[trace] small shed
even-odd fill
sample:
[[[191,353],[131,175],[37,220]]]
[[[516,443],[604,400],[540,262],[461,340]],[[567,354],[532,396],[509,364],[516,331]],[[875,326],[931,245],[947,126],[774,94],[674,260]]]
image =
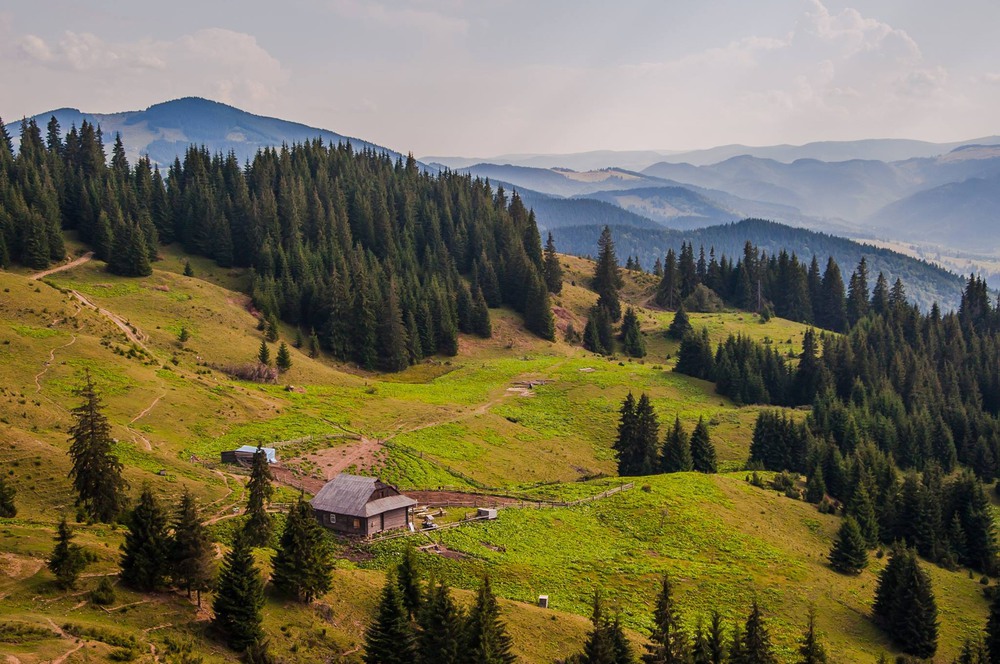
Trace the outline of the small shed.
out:
[[[254,456],[258,448],[254,446],[246,445],[232,451],[225,451],[221,453],[221,459],[222,463],[235,464],[246,466],[252,465]],[[262,447],[261,450],[265,455],[269,464],[277,463],[277,456],[275,448]]]
[[[367,536],[393,529],[411,528],[413,507],[417,504],[415,500],[400,493],[397,488],[373,477],[364,477],[341,473],[322,487],[310,503],[317,519],[323,526],[342,533]]]

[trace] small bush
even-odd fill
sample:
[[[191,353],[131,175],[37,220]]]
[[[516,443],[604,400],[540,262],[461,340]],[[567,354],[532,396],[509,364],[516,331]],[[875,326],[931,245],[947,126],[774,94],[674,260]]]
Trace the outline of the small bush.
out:
[[[784,471],[774,476],[771,485],[776,491],[785,492],[795,487],[795,477],[790,473]]]
[[[90,601],[96,605],[105,606],[111,605],[115,602],[116,598],[114,587],[111,581],[110,577],[105,576],[100,581],[97,586],[90,594]]]

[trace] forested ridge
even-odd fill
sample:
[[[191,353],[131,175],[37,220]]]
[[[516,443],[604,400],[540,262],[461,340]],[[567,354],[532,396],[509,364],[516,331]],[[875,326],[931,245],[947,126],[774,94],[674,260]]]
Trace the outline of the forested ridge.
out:
[[[34,121],[23,122],[20,149],[15,157],[8,134],[0,134],[0,266],[13,261],[38,269],[64,257],[61,229],[75,229],[115,274],[148,276],[160,243],[179,242],[189,253],[207,256],[223,267],[238,266],[252,268],[251,296],[265,320],[280,319],[318,337],[321,346],[341,360],[353,360],[363,367],[394,371],[433,353],[456,354],[458,331],[490,336],[489,308],[507,305],[524,314],[527,329],[549,339],[554,333],[535,217],[518,196],[491,189],[488,182],[451,173],[431,175],[421,171],[411,156],[405,161],[367,150],[356,152],[348,145],[329,146],[318,141],[259,152],[253,161],[242,166],[233,155],[215,155],[193,146],[171,165],[165,177],[146,157],[131,166],[117,136],[107,163],[100,129],[86,122],[64,135],[53,117],[44,137]]]

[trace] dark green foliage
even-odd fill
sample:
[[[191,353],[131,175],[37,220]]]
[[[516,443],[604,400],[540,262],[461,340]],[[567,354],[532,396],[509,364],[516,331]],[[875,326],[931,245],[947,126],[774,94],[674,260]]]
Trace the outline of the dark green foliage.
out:
[[[99,606],[110,606],[116,601],[116,595],[113,583],[110,576],[103,576],[98,583],[94,590],[90,592],[89,598],[92,603]]]
[[[691,331],[682,338],[674,371],[680,373],[698,378],[709,380],[714,376],[714,360],[708,336],[707,328],[703,328],[701,334]]]
[[[273,567],[271,581],[275,588],[284,594],[305,603],[309,603],[328,592],[332,586],[331,573],[334,564],[333,553],[323,528],[316,519],[312,507],[301,496],[289,513],[280,539],[278,551],[272,562]]]
[[[864,537],[854,517],[848,516],[842,522],[829,556],[830,562],[834,570],[844,574],[858,574],[868,565],[867,546]]]
[[[246,486],[248,494],[248,500],[245,512],[247,516],[243,529],[247,536],[248,543],[252,546],[265,546],[270,542],[272,530],[272,520],[266,509],[271,499],[273,492],[273,477],[264,451],[259,446],[253,457],[251,474]]]
[[[623,476],[648,475],[658,471],[659,449],[659,427],[657,418],[647,394],[643,393],[637,403],[630,392],[624,401],[620,411],[620,419],[617,439],[613,447],[617,453],[619,474]]]
[[[708,645],[711,656],[710,659],[711,664],[722,664],[725,660],[727,655],[721,614],[717,610],[713,610],[711,616],[707,637]]]
[[[107,270],[112,273],[123,276],[133,277],[140,276],[148,276],[152,274],[152,267],[150,261],[146,238],[137,224],[124,223],[115,230],[111,253],[108,259]]]
[[[292,360],[290,352],[286,344],[282,341],[279,346],[276,356],[275,365],[280,372],[284,372],[288,370],[292,367]]]
[[[752,604],[751,611],[744,626],[741,659],[737,660],[731,657],[731,661],[737,661],[747,664],[777,664],[777,659],[773,651],[768,632],[758,603],[755,599]]]
[[[194,277],[194,271],[189,260],[185,260],[184,268],[183,271],[183,275],[187,277]]]
[[[985,646],[989,654],[989,664],[997,664],[1000,660],[1000,593],[994,592],[989,609],[989,615],[985,629]]]
[[[110,425],[101,410],[103,405],[88,370],[83,386],[77,392],[84,402],[72,410],[74,422],[70,429],[70,455],[72,463],[70,475],[77,493],[77,502],[90,519],[106,523],[112,523],[122,511],[125,501],[124,492],[127,486],[122,474],[122,465],[113,452]]]
[[[400,595],[396,579],[389,573],[383,590],[375,618],[369,625],[365,632],[365,650],[363,661],[367,664],[412,664],[416,657],[416,643]]]
[[[690,443],[688,435],[684,430],[677,415],[673,426],[666,436],[664,442],[661,455],[660,470],[665,473],[692,471],[693,468]]]
[[[933,656],[937,647],[937,610],[929,576],[919,565],[915,551],[897,546],[893,548],[888,564],[880,575],[873,607],[873,615],[876,621],[904,653],[927,659]]]
[[[468,664],[511,664],[517,660],[511,651],[511,639],[499,614],[499,606],[493,594],[489,577],[485,576],[480,585],[477,595],[466,622],[466,640],[464,661]]]
[[[0,517],[5,518],[12,518],[16,516],[17,510],[15,502],[16,492],[15,487],[10,484],[5,476],[0,476]]]
[[[264,584],[252,554],[252,545],[242,531],[237,536],[230,551],[224,556],[218,585],[212,606],[214,614],[212,623],[224,636],[229,646],[235,651],[242,651],[264,638],[262,626],[264,599]]]
[[[136,590],[148,592],[161,588],[165,583],[169,569],[168,564],[169,554],[168,519],[165,511],[148,486],[144,486],[137,503],[127,519],[127,532],[122,547],[121,570],[120,575],[123,582]]]
[[[537,272],[532,271],[529,278],[524,308],[524,320],[526,328],[541,338],[551,341],[555,341],[555,327],[549,297],[549,292],[541,276]]]
[[[691,656],[690,648],[686,634],[683,628],[681,616],[671,596],[672,588],[669,578],[665,573],[662,578],[654,609],[653,620],[653,628],[650,638],[650,643],[646,645],[646,651],[642,659],[647,664],[686,664]]]
[[[614,352],[614,342],[610,315],[604,307],[595,306],[590,309],[583,337],[584,348],[592,352],[608,355]]]
[[[824,480],[821,466],[818,466],[816,470],[810,475],[807,482],[806,497],[807,502],[818,504],[823,500],[826,495],[826,485]]]
[[[963,643],[963,647],[959,656],[956,660],[953,660],[954,664],[992,664],[988,650],[982,636],[976,635],[976,636],[967,638]]]
[[[544,258],[543,269],[545,282],[549,292],[553,294],[559,294],[562,289],[562,269],[556,251],[551,231],[548,236],[544,251]]]
[[[614,244],[609,227],[605,226],[598,241],[599,250],[592,285],[594,291],[598,293],[598,306],[606,308],[611,322],[617,322],[621,316],[621,309],[618,291],[623,286]]]
[[[82,547],[72,542],[73,533],[64,516],[57,529],[56,544],[47,561],[48,568],[56,577],[56,585],[63,589],[71,589],[75,587],[78,577],[88,563],[88,556]]]
[[[690,438],[692,466],[693,470],[704,473],[717,473],[717,462],[715,448],[711,440],[707,424],[702,416],[699,420]]]
[[[632,357],[640,358],[646,356],[646,350],[645,341],[642,335],[638,318],[633,308],[630,305],[626,310],[622,323],[621,334],[624,353]]]
[[[271,361],[270,350],[267,344],[267,339],[262,340],[258,350],[257,361],[261,364],[269,366]]]
[[[824,646],[820,641],[816,629],[816,612],[814,606],[810,606],[808,614],[806,629],[799,642],[799,655],[795,664],[824,664],[828,661]]]
[[[574,660],[580,664],[631,664],[635,661],[629,643],[618,618],[610,618],[605,612],[599,592],[595,592],[591,618],[592,628],[584,645],[583,653],[577,656]]]
[[[402,559],[398,567],[396,576],[399,587],[400,597],[408,617],[412,619],[417,615],[424,595],[415,547],[411,544],[405,547]]]
[[[658,305],[671,309],[679,306],[681,300],[680,295],[680,276],[678,271],[676,255],[671,248],[666,255],[666,260],[663,265],[661,279],[658,285],[655,300]]]
[[[199,513],[196,499],[185,489],[175,512],[173,522],[173,534],[169,542],[169,563],[170,575],[173,583],[186,591],[189,597],[192,591],[198,591],[200,600],[200,592],[211,588],[215,580],[214,547]]]
[[[683,305],[678,307],[667,332],[667,336],[674,339],[679,340],[683,339],[687,333],[694,331]]]
[[[859,482],[855,488],[847,508],[847,514],[853,517],[857,522],[860,531],[868,548],[875,547],[879,541],[879,528],[877,515],[867,486],[864,482]]]
[[[443,582],[435,583],[431,582],[428,587],[426,598],[417,615],[417,622],[420,629],[416,638],[417,657],[416,661],[422,664],[459,664],[462,660],[464,615],[452,598],[448,588]]]
[[[704,627],[703,621],[699,616],[695,631],[691,654],[691,664],[712,664],[712,651],[708,636]]]

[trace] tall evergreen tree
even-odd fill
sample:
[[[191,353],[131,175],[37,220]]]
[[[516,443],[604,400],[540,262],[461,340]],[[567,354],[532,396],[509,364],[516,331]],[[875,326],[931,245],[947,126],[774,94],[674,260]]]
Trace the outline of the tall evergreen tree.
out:
[[[602,600],[599,592],[595,592],[592,606],[591,621],[592,627],[584,646],[583,654],[579,659],[580,664],[615,664],[614,644],[609,626],[610,621],[605,614]]]
[[[746,664],[778,664],[758,602],[754,600],[744,628],[742,662]]]
[[[511,639],[499,614],[499,606],[493,593],[489,577],[484,576],[466,622],[467,641],[465,645],[465,664],[511,664],[517,660],[511,650]]]
[[[599,251],[594,273],[593,284],[594,291],[598,293],[598,305],[607,309],[611,321],[616,322],[621,318],[621,310],[618,292],[622,286],[622,278],[619,272],[619,266],[614,243],[609,226],[605,226],[598,241]]]
[[[367,664],[412,664],[416,658],[416,643],[400,595],[397,581],[389,574],[386,579],[375,618],[365,631],[365,652],[362,660]]]
[[[703,417],[699,417],[699,420],[690,438],[692,466],[693,470],[704,473],[718,473],[715,447],[711,440],[708,426]]]
[[[807,616],[807,624],[806,629],[799,641],[799,656],[795,664],[824,664],[828,661],[825,649],[823,645],[820,641],[816,629],[816,613],[815,606],[810,606]]]
[[[559,294],[562,289],[562,270],[556,250],[552,233],[549,232],[544,251],[544,272],[545,282],[549,292],[553,294]]]
[[[834,570],[844,574],[858,574],[868,565],[867,546],[864,537],[855,519],[848,515],[843,521],[838,531],[837,537],[829,555],[830,563]]]
[[[70,429],[70,455],[72,462],[70,475],[77,493],[77,503],[91,519],[109,524],[117,518],[125,503],[124,492],[127,486],[122,474],[122,465],[113,452],[109,423],[101,410],[103,405],[88,370],[85,374],[83,386],[76,393],[83,399],[83,403],[72,410],[74,422]]]
[[[401,600],[409,618],[414,618],[418,612],[424,596],[416,550],[412,544],[408,544],[404,549],[403,556],[397,570],[396,576],[399,587]]]
[[[677,264],[676,255],[671,247],[667,253],[662,275],[656,291],[655,300],[657,304],[668,309],[673,309],[679,306],[681,300],[680,295],[680,277]]]
[[[847,302],[847,316],[849,325],[853,326],[868,313],[869,304],[868,283],[868,272],[866,259],[863,255],[858,266],[851,276],[848,289]]]
[[[248,542],[251,546],[265,546],[270,542],[272,530],[272,518],[266,510],[273,494],[273,478],[266,454],[259,445],[253,457],[250,477],[247,483],[248,500],[245,512],[247,517],[242,530],[247,534]]]
[[[323,528],[316,519],[312,507],[301,496],[288,514],[276,554],[273,560],[272,583],[279,591],[304,603],[310,603],[330,590],[332,585],[333,553]]]
[[[555,340],[555,330],[548,290],[539,274],[532,269],[529,279],[524,311],[524,319],[526,328],[543,339],[551,341]]]
[[[292,365],[292,360],[290,352],[284,341],[282,341],[279,345],[278,351],[277,351],[275,364],[279,371],[284,372],[289,370]]]
[[[617,454],[619,475],[625,476],[632,474],[634,469],[641,464],[641,460],[637,458],[636,454],[638,430],[638,425],[636,413],[636,401],[630,391],[624,400],[619,412],[620,416],[617,438],[613,447]]]
[[[938,625],[936,604],[928,574],[920,567],[914,550],[895,546],[887,565],[880,575],[872,611],[876,621],[905,653],[923,658],[933,657],[937,648]]]
[[[395,281],[393,280],[388,287],[379,321],[378,342],[379,340],[378,361],[379,368],[385,371],[394,372],[400,371],[409,366],[409,355],[407,347],[408,337],[403,320],[403,312],[400,304]],[[460,292],[467,293],[464,287]]]
[[[675,416],[675,421],[673,426],[667,434],[665,438],[662,450],[660,468],[663,473],[686,472],[693,470],[690,441],[688,435],[682,426],[678,416]]]
[[[260,364],[267,365],[269,366],[271,361],[270,352],[266,339],[262,339],[261,343],[258,349],[257,359]]]
[[[676,312],[667,331],[667,336],[676,340],[680,340],[689,333],[694,331],[682,303],[677,308]]]
[[[213,626],[223,634],[231,648],[243,652],[253,644],[263,640],[262,613],[264,602],[264,584],[253,557],[252,546],[244,531],[237,533],[232,548],[224,556],[217,590],[213,600]]]
[[[691,656],[690,646],[682,624],[681,616],[674,603],[672,596],[672,587],[668,576],[664,573],[661,583],[654,610],[653,630],[642,661],[648,664],[687,664]]]
[[[707,637],[711,658],[710,657],[711,664],[722,664],[726,661],[727,652],[724,635],[722,617],[718,610],[712,610],[711,617]]]
[[[820,306],[815,315],[817,324],[824,328],[837,332],[844,332],[848,324],[844,284],[839,267],[835,261],[830,256],[822,281],[822,292]]]
[[[442,582],[432,583],[428,586],[425,601],[418,612],[417,621],[420,628],[416,644],[417,652],[416,661],[422,664],[460,664],[462,660],[462,642],[464,615],[452,598],[448,587]]]
[[[88,563],[88,557],[86,551],[80,546],[73,542],[73,533],[64,516],[57,529],[56,544],[47,561],[47,567],[56,577],[56,584],[63,589],[71,589],[75,587],[80,574]]]
[[[626,354],[632,357],[640,358],[646,356],[646,348],[645,341],[642,335],[638,318],[633,308],[630,305],[626,310],[622,324],[621,333],[623,345],[623,349]]]
[[[169,569],[168,565],[169,543],[167,514],[148,486],[144,486],[136,505],[129,515],[127,522],[127,531],[124,542],[121,547],[122,552],[120,577],[124,583],[139,591],[148,592],[161,588],[165,583]]]
[[[169,565],[170,575],[174,583],[185,590],[190,598],[192,591],[196,591],[198,596],[198,605],[201,606],[201,591],[211,589],[215,579],[214,558],[215,551],[210,537],[200,516],[196,500],[186,488],[174,514],[173,527],[173,534],[169,541]]]

